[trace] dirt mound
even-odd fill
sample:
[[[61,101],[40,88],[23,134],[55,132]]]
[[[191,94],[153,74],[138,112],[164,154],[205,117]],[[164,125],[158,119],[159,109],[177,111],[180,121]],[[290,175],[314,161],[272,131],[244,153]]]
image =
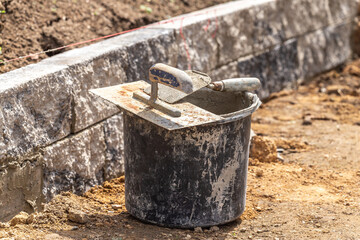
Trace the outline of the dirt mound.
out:
[[[29,216],[23,221],[21,223],[44,225],[56,225],[68,222],[69,221],[77,223],[86,223],[90,219],[96,222],[96,213],[94,216],[94,208],[100,211],[98,213],[103,211],[107,212],[111,211],[113,213],[120,213],[125,210],[125,198],[124,177],[120,177],[106,182],[101,186],[97,186],[92,188],[81,197],[73,194],[69,192],[65,192],[57,196],[49,203],[45,205],[45,210],[39,213],[34,213]],[[13,218],[18,218],[18,215]],[[13,219],[9,222],[12,223]]]
[[[152,0],[148,1],[134,0],[125,0],[121,1],[111,0],[92,1],[86,0],[23,1],[19,0],[4,0],[0,6],[0,10],[6,13],[0,13],[1,18],[0,25],[0,32],[1,36],[0,43],[1,48],[0,59],[11,59],[74,43],[131,29],[168,18],[228,1],[229,0],[209,0],[205,1],[185,0],[168,1],[162,0]],[[25,60],[11,62],[5,65],[0,65],[0,74],[23,66],[31,63],[35,63],[48,56],[51,56],[64,50],[59,51],[32,57]]]
[[[250,151],[249,156],[249,165],[256,166],[260,163],[269,163],[273,162],[284,161],[280,154],[281,153],[293,152],[297,152],[309,150],[310,146],[306,142],[302,142],[298,140],[281,138],[273,138],[261,136],[254,136],[251,141]],[[259,170],[257,175],[261,176],[262,174]]]
[[[270,138],[261,136],[254,136],[251,140],[251,144],[249,156],[250,157],[249,164],[251,165],[255,165],[259,162],[275,162],[277,159],[277,148],[275,142],[275,141]]]
[[[297,151],[308,150],[309,148],[308,144],[306,142],[302,142],[298,140],[281,138],[274,138],[275,146],[276,144],[277,148],[281,148],[285,150],[290,150]]]
[[[119,177],[121,178],[112,179],[111,181],[107,181],[101,186],[97,186],[91,189],[83,195],[86,197],[93,200],[97,201],[101,203],[114,204],[114,205],[118,204],[119,206],[121,205],[122,207],[118,207],[117,210],[124,208],[125,210],[124,203],[125,201],[124,196],[125,190],[124,185],[124,181],[125,181],[124,177]]]

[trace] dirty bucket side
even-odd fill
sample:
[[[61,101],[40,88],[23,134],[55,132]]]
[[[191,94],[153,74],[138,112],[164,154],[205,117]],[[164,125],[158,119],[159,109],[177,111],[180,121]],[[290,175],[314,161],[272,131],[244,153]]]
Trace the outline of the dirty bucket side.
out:
[[[227,223],[237,218],[244,212],[245,202],[251,115],[233,121],[220,124],[217,123],[171,131],[159,127],[132,114],[126,113],[124,117],[125,167],[126,207],[130,214],[144,221],[168,227],[191,228],[199,226],[203,227]]]

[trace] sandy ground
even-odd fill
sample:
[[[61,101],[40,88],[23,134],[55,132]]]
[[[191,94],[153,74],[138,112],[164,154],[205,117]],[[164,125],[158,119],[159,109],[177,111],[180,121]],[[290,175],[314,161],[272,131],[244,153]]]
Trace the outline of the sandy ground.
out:
[[[253,140],[248,177],[247,206],[243,215],[236,222],[208,229],[185,230],[164,228],[140,222],[129,215],[124,206],[124,178],[118,178],[92,189],[83,196],[77,196],[70,193],[63,193],[46,205],[43,212],[28,215],[24,213],[19,215],[9,222],[0,224],[0,238],[7,239],[109,239],[113,240],[130,239],[283,239],[360,239],[360,156],[360,59],[339,69],[322,75],[296,90],[288,90],[272,95],[252,117],[252,127],[257,135]]]

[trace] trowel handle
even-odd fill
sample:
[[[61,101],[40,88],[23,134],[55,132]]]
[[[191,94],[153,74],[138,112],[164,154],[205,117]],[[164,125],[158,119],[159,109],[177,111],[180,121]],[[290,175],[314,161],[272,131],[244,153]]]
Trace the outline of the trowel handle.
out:
[[[161,63],[158,63],[154,65],[149,69],[149,80],[154,83],[160,83],[165,85],[176,89],[181,91],[185,93],[192,93],[193,91],[193,85],[191,77],[185,72],[181,70]]]
[[[258,89],[261,85],[261,83],[259,79],[255,78],[234,78],[232,79],[227,79],[219,81],[214,82],[209,84],[208,87],[215,91],[232,92],[237,92],[252,91]]]

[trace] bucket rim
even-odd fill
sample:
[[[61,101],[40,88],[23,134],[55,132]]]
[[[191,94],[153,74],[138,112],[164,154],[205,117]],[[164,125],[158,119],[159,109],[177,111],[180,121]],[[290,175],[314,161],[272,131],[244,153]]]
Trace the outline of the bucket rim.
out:
[[[220,115],[223,119],[216,122],[221,123],[226,123],[236,121],[244,118],[249,116],[259,108],[262,103],[257,94],[252,93],[248,92],[245,92],[245,97],[250,100],[251,104],[249,107],[230,113]]]

